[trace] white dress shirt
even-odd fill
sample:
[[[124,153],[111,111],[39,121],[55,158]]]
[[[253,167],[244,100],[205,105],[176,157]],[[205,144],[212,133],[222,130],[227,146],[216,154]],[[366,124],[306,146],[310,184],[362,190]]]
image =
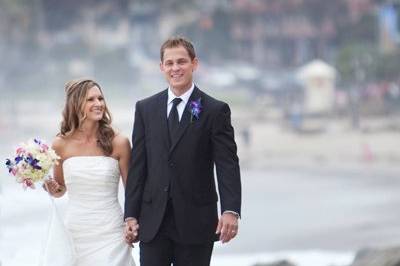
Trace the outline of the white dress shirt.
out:
[[[179,117],[179,121],[181,120],[185,107],[194,89],[194,85],[192,82],[192,87],[191,85],[190,89],[180,96],[179,97],[174,94],[170,87],[168,88],[168,92],[167,111],[167,117],[168,117],[173,105],[173,103],[172,101],[176,98],[180,98],[183,100],[177,105],[177,109]]]

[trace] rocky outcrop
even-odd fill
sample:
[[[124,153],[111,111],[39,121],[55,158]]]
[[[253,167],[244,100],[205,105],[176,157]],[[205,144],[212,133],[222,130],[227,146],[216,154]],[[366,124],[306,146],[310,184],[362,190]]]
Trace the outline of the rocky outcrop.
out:
[[[400,266],[400,247],[392,247],[394,248],[378,249],[363,249],[358,252],[357,253],[353,262],[350,266]]]

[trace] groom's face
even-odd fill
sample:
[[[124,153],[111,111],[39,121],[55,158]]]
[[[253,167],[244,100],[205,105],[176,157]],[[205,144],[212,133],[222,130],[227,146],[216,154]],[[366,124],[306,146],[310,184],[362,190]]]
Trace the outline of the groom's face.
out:
[[[166,79],[170,86],[176,90],[184,92],[191,87],[192,81],[192,77],[193,73],[196,69],[198,64],[198,58],[191,59],[186,49],[181,46],[172,48],[166,48],[164,51],[164,55],[163,60],[160,64],[160,69],[164,74]]]

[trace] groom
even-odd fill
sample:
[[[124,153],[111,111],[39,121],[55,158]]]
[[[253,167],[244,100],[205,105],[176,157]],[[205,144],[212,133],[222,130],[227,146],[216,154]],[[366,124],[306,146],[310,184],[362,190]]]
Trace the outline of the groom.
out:
[[[168,89],[143,100],[137,101],[132,139],[132,156],[125,193],[125,205],[126,237],[128,242],[134,242],[140,239],[140,265],[145,266],[164,266],[170,265],[183,266],[194,265],[202,266],[209,265],[214,241],[220,240],[224,243],[228,242],[237,235],[241,204],[241,183],[236,144],[234,140],[234,131],[231,123],[229,106],[225,103],[217,100],[204,93],[193,84],[192,76],[198,65],[194,48],[190,41],[183,38],[172,38],[165,41],[160,50],[160,68],[169,84]],[[215,164],[221,208],[221,215],[218,220],[217,202],[218,198],[214,177]]]

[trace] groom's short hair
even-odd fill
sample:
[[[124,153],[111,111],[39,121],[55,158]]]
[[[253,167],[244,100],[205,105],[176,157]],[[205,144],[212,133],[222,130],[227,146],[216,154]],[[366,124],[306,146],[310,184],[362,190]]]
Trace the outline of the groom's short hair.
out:
[[[162,63],[164,58],[164,53],[165,49],[170,48],[175,48],[180,46],[184,47],[187,51],[192,61],[196,56],[195,50],[193,45],[187,38],[181,37],[171,37],[163,43],[160,49],[160,58]]]

